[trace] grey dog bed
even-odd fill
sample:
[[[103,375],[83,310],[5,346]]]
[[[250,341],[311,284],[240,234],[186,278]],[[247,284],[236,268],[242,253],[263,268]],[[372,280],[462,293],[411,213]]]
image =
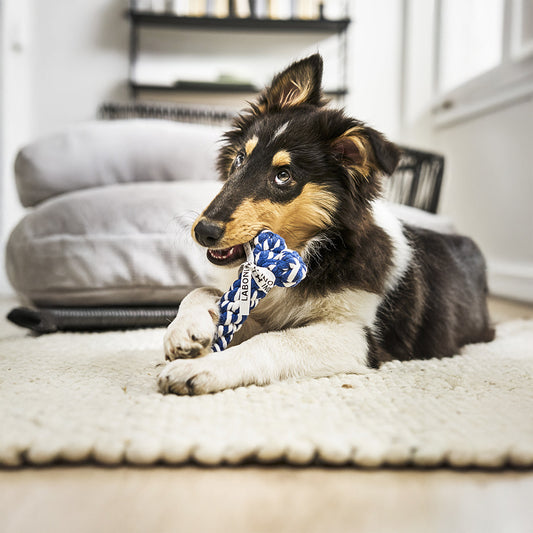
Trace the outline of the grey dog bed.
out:
[[[17,186],[21,202],[31,209],[13,230],[6,248],[6,270],[11,283],[23,301],[37,306],[176,305],[191,288],[209,283],[209,265],[203,258],[203,251],[192,245],[189,233],[192,222],[221,185],[215,181],[215,157],[221,130],[215,127],[159,121],[94,122],[77,125],[28,145],[20,151],[15,164]]]

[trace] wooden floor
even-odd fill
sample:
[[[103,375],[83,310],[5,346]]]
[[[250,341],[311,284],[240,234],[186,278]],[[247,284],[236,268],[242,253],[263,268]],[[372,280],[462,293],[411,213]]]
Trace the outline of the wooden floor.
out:
[[[356,532],[462,533],[515,533],[533,532],[533,471],[479,471],[392,469],[364,470],[349,468],[294,468],[282,466],[270,467],[207,468],[197,467],[108,468],[89,466],[0,470],[0,533],[23,533],[148,532],[152,533],[185,531],[214,532]],[[493,318],[496,322],[517,318],[533,318],[533,307],[500,300],[492,299],[490,303]]]

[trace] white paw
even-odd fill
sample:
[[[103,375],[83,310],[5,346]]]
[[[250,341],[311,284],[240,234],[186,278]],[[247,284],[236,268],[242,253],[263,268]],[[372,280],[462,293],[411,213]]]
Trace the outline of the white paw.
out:
[[[170,361],[177,359],[190,358],[195,358],[204,356],[211,352],[211,347],[216,330],[212,316],[206,311],[202,310],[194,316],[189,315],[183,316],[178,316],[168,327],[164,336],[164,346],[165,358]]]
[[[174,393],[180,395],[197,395],[211,393],[234,387],[230,381],[229,376],[225,376],[223,367],[216,359],[217,355],[213,354],[205,358],[194,360],[176,360],[168,363],[161,372],[158,378],[158,384],[159,388],[162,393]]]

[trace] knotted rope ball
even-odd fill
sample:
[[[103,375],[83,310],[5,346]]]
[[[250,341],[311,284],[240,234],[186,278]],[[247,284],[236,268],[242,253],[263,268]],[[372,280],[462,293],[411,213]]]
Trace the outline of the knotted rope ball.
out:
[[[301,282],[306,276],[307,268],[299,254],[295,251],[287,248],[284,239],[275,233],[268,231],[262,231],[251,242],[244,245],[247,257],[247,261],[243,263],[239,277],[222,297],[219,302],[220,316],[215,339],[212,346],[212,351],[221,351],[227,348],[235,333],[240,329],[250,313],[256,306],[268,293],[273,286],[284,287],[292,287]]]

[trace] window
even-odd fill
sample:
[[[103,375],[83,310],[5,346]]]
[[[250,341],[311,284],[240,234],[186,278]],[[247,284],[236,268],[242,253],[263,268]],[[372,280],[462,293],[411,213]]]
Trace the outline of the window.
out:
[[[437,96],[435,111],[437,125],[444,125],[503,106],[533,94],[533,0],[437,0],[437,55],[435,88]]]
[[[439,56],[439,90],[444,91],[450,90],[498,65],[502,59],[503,15],[504,0],[442,0],[441,5],[441,19]]]
[[[511,52],[514,59],[519,60],[533,56],[533,0],[514,0],[513,5],[512,36],[512,47]]]

